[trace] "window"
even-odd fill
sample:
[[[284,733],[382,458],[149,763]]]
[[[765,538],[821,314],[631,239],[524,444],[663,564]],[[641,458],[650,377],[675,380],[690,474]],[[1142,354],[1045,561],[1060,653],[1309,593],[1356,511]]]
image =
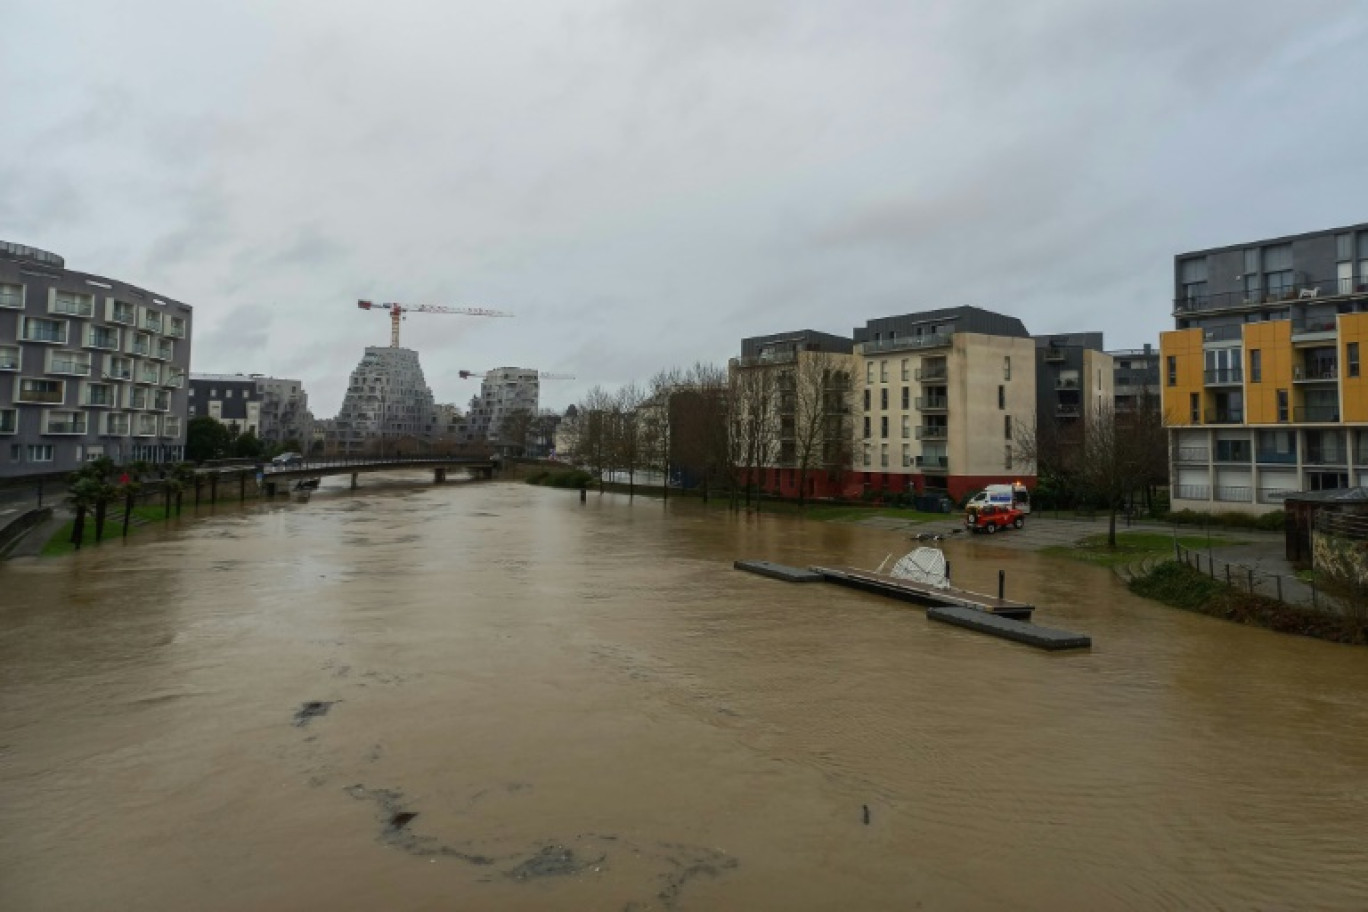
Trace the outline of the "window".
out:
[[[1277,391],[1277,421],[1281,423],[1287,423],[1289,407],[1288,390],[1281,389]]]
[[[21,366],[21,348],[15,345],[0,346],[0,370],[13,371],[18,371]]]
[[[912,458],[909,444],[902,444],[902,466],[907,467],[912,466]]]
[[[1250,358],[1250,382],[1261,382],[1261,350],[1252,348],[1249,352]]]
[[[0,409],[0,434],[13,434],[17,433],[18,423],[18,409]]]
[[[1200,394],[1196,393],[1190,393],[1190,422],[1193,424],[1201,424],[1200,399]]]
[[[54,446],[50,445],[29,445],[27,448],[27,462],[52,462],[54,459]]]
[[[888,467],[888,445],[886,444],[881,444],[880,451],[880,466],[885,468]]]
[[[904,386],[901,390],[901,408],[905,410],[910,407],[910,398],[909,387]]]
[[[879,364],[880,382],[886,383],[888,380],[888,360],[880,360]]]
[[[1001,410],[1005,408],[1005,386],[1000,384],[998,387],[998,408]]]
[[[871,390],[867,388],[863,390],[863,405],[864,411],[869,411],[871,408]]]
[[[889,423],[888,418],[885,416],[880,418],[881,438],[886,439],[888,436],[888,431]]]
[[[12,444],[10,448],[10,461],[16,463],[21,461],[22,446],[18,444]]]
[[[1012,454],[1012,446],[1009,444],[1004,447],[1004,468],[1010,471],[1013,467]]]
[[[863,437],[867,439],[871,437],[871,421],[870,417],[866,416],[863,422]]]
[[[905,381],[909,380],[910,376],[909,359],[905,358],[901,360],[901,380]]]
[[[108,319],[112,322],[129,325],[133,325],[136,320],[136,313],[134,305],[130,303],[121,301],[113,301],[111,306],[108,311]]]
[[[870,444],[864,444],[863,449],[863,464],[866,468],[871,465],[871,448]]]
[[[901,420],[901,436],[904,438],[910,438],[911,434],[911,416],[904,414]]]
[[[1207,261],[1205,257],[1201,257],[1183,261],[1179,264],[1181,293],[1182,300],[1190,305],[1201,305],[1205,303],[1207,295]]]
[[[1004,380],[1011,380],[1011,363],[1010,356],[1004,356],[1003,363]]]
[[[867,362],[866,382],[871,385],[874,381],[874,373],[875,367],[873,361]]]
[[[889,391],[886,387],[881,389],[881,410],[888,410],[889,396]]]
[[[1355,342],[1347,343],[1346,352],[1347,377],[1358,377],[1360,374],[1359,357],[1359,343]]]
[[[16,284],[0,284],[0,308],[24,309],[24,286]]]
[[[1012,440],[1012,420],[1010,415],[1004,415],[1004,435],[1005,439]]]
[[[1171,387],[1176,386],[1176,356],[1166,356],[1166,365],[1167,385]]]
[[[62,320],[55,320],[25,316],[21,318],[20,341],[26,341],[56,343],[65,344],[67,340],[67,322]]]

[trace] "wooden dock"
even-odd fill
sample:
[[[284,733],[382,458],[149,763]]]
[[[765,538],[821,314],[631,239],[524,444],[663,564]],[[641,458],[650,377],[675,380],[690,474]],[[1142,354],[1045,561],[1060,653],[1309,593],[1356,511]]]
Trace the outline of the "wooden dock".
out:
[[[1031,605],[952,587],[941,589],[930,585],[850,567],[827,568],[813,566],[812,571],[819,574],[829,582],[930,607],[955,607],[972,609],[989,614],[1021,621],[1029,621],[1035,608]]]

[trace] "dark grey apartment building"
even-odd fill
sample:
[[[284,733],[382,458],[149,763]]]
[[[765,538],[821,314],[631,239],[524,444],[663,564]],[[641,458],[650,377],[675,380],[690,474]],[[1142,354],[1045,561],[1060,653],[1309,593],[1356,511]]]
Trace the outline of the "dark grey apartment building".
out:
[[[192,374],[190,378],[189,418],[209,416],[243,433],[251,433],[270,446],[281,447],[291,443],[306,451],[312,443],[314,418],[308,408],[308,398],[300,380],[270,377],[260,374],[240,374]]]
[[[1114,385],[1116,379],[1113,360],[1103,349],[1103,332],[1076,332],[1070,333],[1035,336],[1037,365],[1036,374],[1037,422],[1051,421],[1066,425],[1082,425],[1115,408]]]
[[[104,456],[121,463],[136,460],[158,463],[178,461],[183,456],[192,329],[191,306],[122,281],[69,270],[60,255],[0,240],[0,478],[76,470],[83,462]]]

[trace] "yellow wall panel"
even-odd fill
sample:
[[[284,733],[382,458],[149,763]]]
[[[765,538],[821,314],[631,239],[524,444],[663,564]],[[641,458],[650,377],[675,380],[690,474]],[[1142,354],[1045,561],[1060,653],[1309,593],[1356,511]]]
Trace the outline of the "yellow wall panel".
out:
[[[1160,373],[1164,419],[1166,425],[1191,425],[1190,396],[1195,392],[1205,407],[1202,398],[1204,378],[1203,333],[1201,329],[1187,329],[1160,333]],[[1170,357],[1175,359],[1176,372],[1173,386],[1169,382],[1169,371],[1168,366]]]
[[[1291,342],[1291,321],[1279,320],[1246,324],[1244,329],[1245,391],[1246,424],[1273,424],[1278,422],[1277,403],[1277,390],[1288,391],[1288,420],[1292,417],[1293,400],[1293,370],[1294,352]],[[1255,349],[1261,353],[1261,380],[1255,383],[1250,365]]]
[[[1368,314],[1341,314],[1338,319],[1339,331],[1339,352],[1341,396],[1341,420],[1347,422],[1368,422],[1368,374],[1365,370],[1364,358],[1368,356]],[[1350,343],[1357,343],[1359,360],[1358,377],[1350,377],[1351,367],[1347,352]]]

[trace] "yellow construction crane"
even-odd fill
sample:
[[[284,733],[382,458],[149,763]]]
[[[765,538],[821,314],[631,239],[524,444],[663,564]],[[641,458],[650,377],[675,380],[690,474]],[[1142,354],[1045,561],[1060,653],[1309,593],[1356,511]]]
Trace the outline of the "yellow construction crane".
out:
[[[400,322],[404,314],[410,312],[455,314],[460,315],[499,317],[512,317],[513,314],[496,310],[477,308],[455,308],[431,305],[403,305],[396,303],[375,303],[365,300],[358,300],[358,308],[368,310],[381,309],[390,311],[392,327],[390,348],[399,348]]]

